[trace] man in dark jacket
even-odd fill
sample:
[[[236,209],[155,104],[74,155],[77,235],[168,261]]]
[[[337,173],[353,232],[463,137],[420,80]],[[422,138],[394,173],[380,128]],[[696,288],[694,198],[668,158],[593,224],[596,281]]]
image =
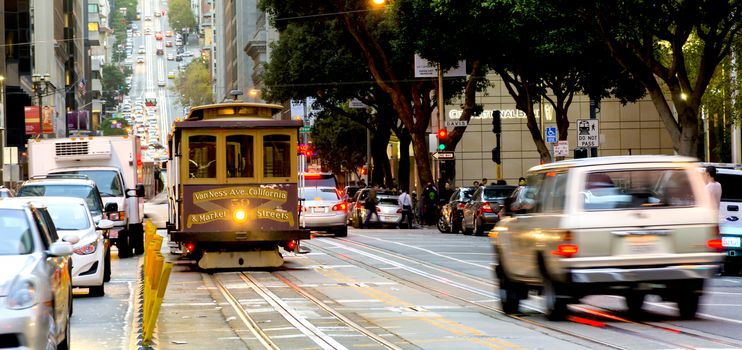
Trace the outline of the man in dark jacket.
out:
[[[439,197],[437,188],[431,183],[428,183],[423,191],[424,215],[426,225],[435,225],[435,222],[437,214],[437,206]]]

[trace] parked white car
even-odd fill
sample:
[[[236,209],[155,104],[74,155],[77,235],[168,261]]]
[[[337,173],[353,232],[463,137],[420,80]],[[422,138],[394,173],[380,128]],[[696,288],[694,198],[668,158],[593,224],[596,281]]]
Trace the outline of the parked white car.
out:
[[[88,288],[90,296],[104,296],[104,282],[110,280],[111,268],[110,243],[102,231],[113,228],[113,222],[105,219],[99,221],[97,227],[87,206],[83,199],[71,197],[27,197],[28,200],[44,203],[54,223],[59,236],[64,237],[75,236],[80,240],[73,246],[72,263],[72,287]]]

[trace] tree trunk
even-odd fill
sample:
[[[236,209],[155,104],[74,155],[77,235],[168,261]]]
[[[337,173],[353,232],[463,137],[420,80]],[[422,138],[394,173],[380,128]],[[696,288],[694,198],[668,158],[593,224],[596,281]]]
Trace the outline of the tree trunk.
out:
[[[371,180],[372,179],[373,183],[386,187],[391,184],[391,173],[388,156],[386,150],[386,148],[389,142],[392,130],[382,127],[376,129],[371,141],[371,152],[374,163]]]
[[[417,131],[410,136],[412,136],[414,156],[415,162],[417,166],[419,184],[424,187],[428,183],[433,183],[433,176],[430,165],[430,157],[428,148],[427,133],[424,131]]]
[[[412,139],[409,133],[406,129],[403,129],[402,132],[398,133],[397,136],[399,140],[400,148],[400,155],[397,179],[400,187],[405,189],[410,190],[410,164],[409,160],[410,154],[409,149]]]
[[[681,123],[681,134],[678,146],[675,148],[680,155],[701,158],[703,157],[699,153],[698,145],[699,139],[699,118],[697,118],[697,109],[695,109],[691,106],[687,106],[679,111],[679,120]]]

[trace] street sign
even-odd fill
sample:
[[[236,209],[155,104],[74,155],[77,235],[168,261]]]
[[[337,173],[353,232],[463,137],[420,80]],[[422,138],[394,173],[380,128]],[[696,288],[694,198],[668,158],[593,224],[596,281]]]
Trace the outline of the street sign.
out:
[[[464,120],[448,120],[446,121],[445,122],[445,127],[466,127],[468,124],[468,122]]]
[[[577,148],[599,147],[599,125],[597,119],[577,119]]]
[[[557,157],[564,157],[568,156],[569,152],[569,146],[568,141],[559,141],[554,144],[554,156]]]
[[[299,129],[300,133],[310,133],[312,129],[312,127],[310,126],[305,126]]]
[[[432,154],[433,158],[437,159],[438,160],[454,160],[455,158],[454,153],[452,152],[439,151]]]
[[[546,138],[546,142],[549,143],[556,143],[557,141],[557,128],[555,127],[546,127],[545,132]]]

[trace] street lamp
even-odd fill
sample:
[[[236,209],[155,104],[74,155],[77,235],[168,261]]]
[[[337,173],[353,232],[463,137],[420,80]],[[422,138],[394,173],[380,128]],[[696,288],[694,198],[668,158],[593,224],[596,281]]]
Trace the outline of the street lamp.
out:
[[[43,105],[42,96],[48,93],[51,87],[53,87],[49,73],[43,74],[44,75],[36,73],[32,75],[32,87],[37,96],[39,109],[38,115],[39,119],[39,137],[43,136],[43,122],[42,113]]]

